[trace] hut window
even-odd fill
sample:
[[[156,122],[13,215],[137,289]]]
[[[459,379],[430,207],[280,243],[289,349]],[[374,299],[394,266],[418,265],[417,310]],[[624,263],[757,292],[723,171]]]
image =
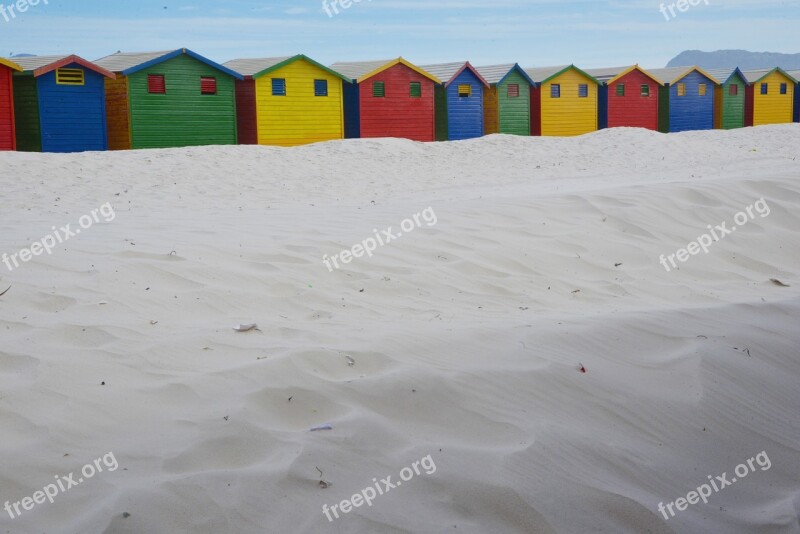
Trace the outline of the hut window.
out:
[[[508,85],[507,96],[510,98],[518,98],[520,95],[520,88],[519,84],[510,84]]]
[[[729,95],[732,96],[738,96],[738,85],[736,84],[731,84],[729,88]]]
[[[320,97],[328,97],[328,84],[327,80],[314,80],[314,92],[315,96]]]
[[[649,84],[642,84],[641,87],[641,96],[644,97],[650,97],[650,88]]]
[[[763,95],[767,95],[768,93],[768,83],[762,83],[760,89],[760,93]]]
[[[458,96],[463,98],[467,98],[472,96],[472,86],[469,84],[462,84],[458,86]]]
[[[420,98],[422,95],[422,87],[421,82],[411,82],[410,85],[410,96],[413,98]]]
[[[380,98],[385,98],[385,82],[373,82],[373,97]]]
[[[271,78],[272,88],[272,96],[287,96],[286,85],[286,80],[282,78]]]
[[[616,85],[616,96],[623,97],[625,96],[625,85],[621,83]]]
[[[581,98],[588,98],[588,84],[579,84],[579,92],[578,90],[579,95],[577,95]]]
[[[780,87],[780,94],[782,95],[786,95],[788,91],[788,88],[786,83],[782,83]]]
[[[684,83],[679,83],[677,86],[677,95],[678,97],[682,97],[686,96],[686,84]]]
[[[165,77],[164,75],[148,75],[148,93],[153,94],[166,94]]]
[[[201,77],[201,94],[206,95],[217,95],[217,79],[213,77]]]
[[[561,88],[560,84],[552,84],[551,87],[551,98],[560,98],[561,96]]]
[[[81,86],[85,85],[84,71],[80,69],[59,68],[56,72],[56,83],[59,85],[72,85]]]
[[[698,90],[700,96],[706,96],[707,92],[707,85],[705,84],[699,84]]]

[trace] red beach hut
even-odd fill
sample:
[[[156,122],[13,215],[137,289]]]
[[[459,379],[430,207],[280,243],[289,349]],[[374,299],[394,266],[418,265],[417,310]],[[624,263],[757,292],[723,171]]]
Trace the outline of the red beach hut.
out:
[[[13,71],[23,71],[22,67],[11,61],[0,57],[0,150],[16,150],[15,133],[14,101],[13,94]]]
[[[601,114],[601,127],[637,127],[657,131],[659,123],[659,90],[664,84],[637,65],[632,66],[603,69],[590,69],[586,71],[603,83],[603,87],[600,106]]]

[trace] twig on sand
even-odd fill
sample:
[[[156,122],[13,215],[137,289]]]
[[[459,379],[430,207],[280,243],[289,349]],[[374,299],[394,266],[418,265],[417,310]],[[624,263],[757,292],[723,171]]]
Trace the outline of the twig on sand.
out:
[[[11,286],[9,286],[6,290],[1,293],[0,292],[0,297],[1,297],[7,293],[11,288]]]
[[[778,286],[781,287],[792,287],[786,284],[785,284],[779,280],[774,278],[770,279],[770,280],[773,284]]]

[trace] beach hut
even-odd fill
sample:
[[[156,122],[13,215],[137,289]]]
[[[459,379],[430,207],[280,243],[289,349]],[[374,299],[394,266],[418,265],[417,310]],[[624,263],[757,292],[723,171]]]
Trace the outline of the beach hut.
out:
[[[438,78],[402,58],[392,60],[357,62],[343,62],[332,65],[331,69],[351,79],[353,83],[344,85],[345,99],[345,134],[347,138],[366,138],[389,137],[405,138],[418,141],[435,141],[435,110],[434,106],[435,86],[442,83]]]
[[[421,66],[422,69],[443,81],[443,85],[437,85],[435,91],[436,141],[461,140],[480,137],[484,135],[484,90],[489,88],[488,83],[469,62],[426,65]]]
[[[746,121],[748,126],[789,123],[793,122],[794,114],[795,92],[798,81],[780,67],[766,70],[754,71],[747,71],[743,74],[749,83],[747,98]]]
[[[698,130],[708,130],[714,128],[715,90],[719,83],[716,79],[698,67],[672,67],[659,69],[649,69],[648,72],[663,84],[659,97],[659,130],[665,133]]]
[[[615,127],[636,127],[658,131],[658,109],[659,89],[663,84],[637,65],[624,67],[616,67],[597,69],[587,69],[585,72],[600,82],[598,97],[599,129]]]
[[[800,122],[800,70],[793,70],[791,71],[787,71],[789,75],[793,77],[796,80],[798,80],[798,84],[796,84],[794,93],[794,109],[793,122]]]
[[[484,133],[488,135],[496,133],[529,136],[531,131],[531,120],[530,97],[533,82],[524,70],[517,64],[503,64],[477,67],[478,71],[490,86],[484,93]]]
[[[714,129],[733,129],[745,127],[745,105],[748,80],[739,68],[734,69],[723,69],[709,70],[708,74],[721,83],[715,87]]]
[[[98,60],[98,65],[117,74],[116,79],[108,80],[105,89],[108,124],[109,149],[114,150],[236,144],[236,114],[234,81],[243,76],[185,48],[168,51],[137,53],[116,53]]]
[[[114,79],[114,74],[78,56],[30,56],[13,59],[24,71],[13,74],[14,106],[17,151],[67,152],[98,151],[107,150],[104,79]]]
[[[16,150],[15,135],[14,104],[13,91],[13,72],[22,72],[22,67],[11,61],[0,57],[0,151]]]
[[[238,59],[224,63],[225,67],[244,75],[244,79],[236,81],[236,102],[239,143],[268,145],[291,146],[344,138],[343,84],[351,85],[351,80],[303,55],[285,57],[254,59]]]
[[[599,123],[599,115],[598,98],[600,81],[573,65],[555,67],[533,68],[524,70],[535,83],[531,93],[531,134],[547,136],[575,136],[597,131]]]

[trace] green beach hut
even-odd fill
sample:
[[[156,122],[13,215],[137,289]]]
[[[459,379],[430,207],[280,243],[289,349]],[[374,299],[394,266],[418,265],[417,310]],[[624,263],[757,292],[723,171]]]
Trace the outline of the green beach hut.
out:
[[[708,73],[722,83],[716,88],[715,95],[714,129],[732,129],[743,128],[745,124],[746,94],[747,82],[745,76],[739,68],[732,69],[716,69]]]

